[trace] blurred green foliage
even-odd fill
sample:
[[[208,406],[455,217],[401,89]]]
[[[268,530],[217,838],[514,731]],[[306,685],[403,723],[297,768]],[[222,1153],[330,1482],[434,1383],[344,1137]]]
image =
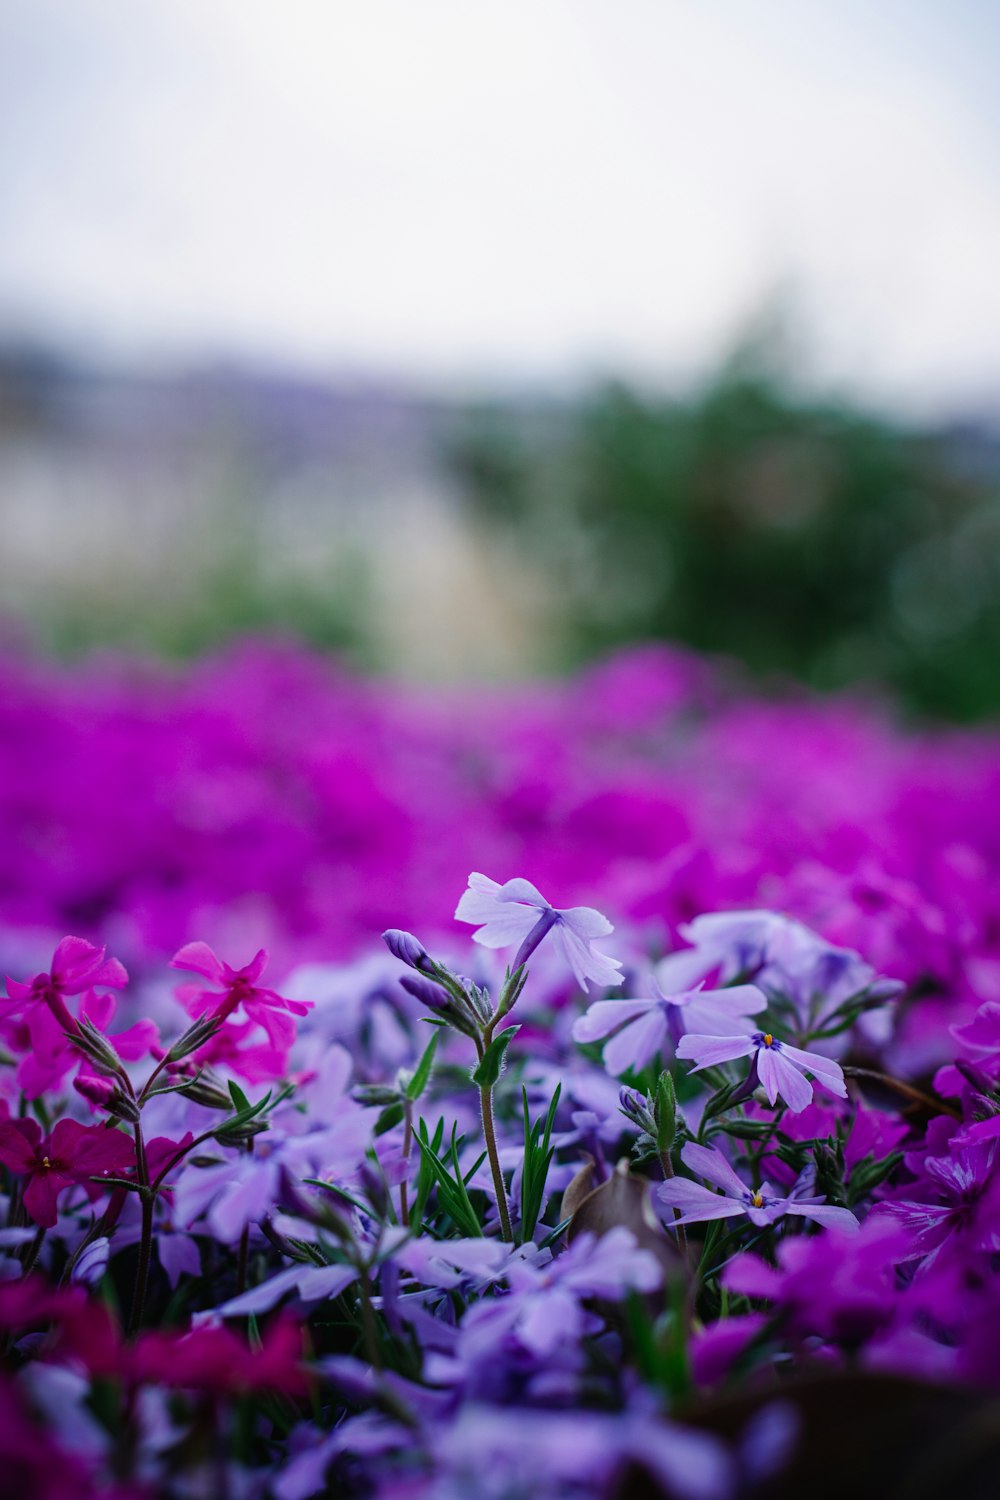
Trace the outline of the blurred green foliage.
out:
[[[451,466],[480,518],[543,566],[565,611],[567,655],[571,661],[629,640],[660,636],[740,658],[756,671],[787,673],[824,689],[861,681],[890,686],[913,711],[970,720],[1000,711],[1000,463],[995,446],[976,432],[920,432],[833,402],[806,399],[752,360],[736,360],[699,396],[681,400],[653,399],[616,384],[571,407],[482,406],[467,412],[451,443]]]

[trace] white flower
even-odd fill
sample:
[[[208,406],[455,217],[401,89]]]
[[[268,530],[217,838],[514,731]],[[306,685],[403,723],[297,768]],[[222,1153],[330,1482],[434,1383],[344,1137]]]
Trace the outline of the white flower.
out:
[[[515,969],[524,963],[548,932],[553,931],[553,941],[583,990],[587,992],[589,979],[605,988],[622,983],[621,964],[593,947],[594,940],[612,933],[614,927],[602,914],[589,907],[555,909],[528,880],[521,878],[511,879],[502,885],[482,874],[473,872],[455,913],[457,919],[479,926],[473,939],[489,949],[520,945],[512,965]]]

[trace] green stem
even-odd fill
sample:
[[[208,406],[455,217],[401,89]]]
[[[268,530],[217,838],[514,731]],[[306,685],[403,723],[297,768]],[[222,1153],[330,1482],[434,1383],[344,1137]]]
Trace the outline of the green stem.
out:
[[[141,1215],[141,1227],[138,1263],[127,1332],[133,1335],[140,1326],[144,1307],[151,1256],[155,1191],[150,1186],[145,1144],[141,1124],[137,1121],[134,1127],[137,1179],[140,1185]]]
[[[506,1191],[500,1166],[494,1125],[492,1101],[492,1088],[483,1085],[480,1089],[480,1099],[484,1139],[491,1169],[501,1223],[501,1238],[507,1242],[512,1242],[513,1236]]]
[[[408,1097],[404,1105],[404,1136],[402,1148],[402,1156],[404,1165],[408,1168],[412,1144],[412,1103]],[[405,1178],[400,1182],[400,1219],[403,1227],[409,1228],[408,1184]]]
[[[46,1231],[44,1227],[40,1225],[26,1252],[23,1262],[22,1276],[26,1277],[33,1269],[38,1259]]]
[[[128,1326],[128,1335],[132,1335],[139,1329],[144,1308],[151,1254],[153,1221],[154,1199],[148,1188],[141,1196],[141,1233],[138,1265]]]
[[[666,1180],[673,1179],[674,1173],[669,1150],[665,1150],[660,1153],[660,1164]],[[688,1252],[688,1245],[685,1226],[678,1225],[675,1230],[679,1247],[686,1259]],[[673,1208],[675,1220],[680,1219],[682,1215],[679,1209]]]
[[[380,1371],[382,1367],[374,1311],[372,1307],[368,1272],[366,1268],[359,1279],[360,1294],[364,1339],[369,1361],[373,1368]]]

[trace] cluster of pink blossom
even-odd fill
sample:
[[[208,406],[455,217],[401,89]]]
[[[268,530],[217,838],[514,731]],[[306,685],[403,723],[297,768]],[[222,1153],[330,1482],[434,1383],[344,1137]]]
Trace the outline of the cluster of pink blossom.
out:
[[[614,1500],[629,1494],[692,1500],[830,1493],[993,1493],[1000,1287],[1000,746],[989,734],[905,734],[858,704],[749,700],[700,663],[660,652],[632,654],[562,686],[436,697],[349,681],[296,652],[250,649],[176,680],[107,665],[74,679],[9,666],[0,737],[6,996],[0,998],[0,1440],[10,1492],[62,1498],[299,1500],[334,1494],[417,1500]]]

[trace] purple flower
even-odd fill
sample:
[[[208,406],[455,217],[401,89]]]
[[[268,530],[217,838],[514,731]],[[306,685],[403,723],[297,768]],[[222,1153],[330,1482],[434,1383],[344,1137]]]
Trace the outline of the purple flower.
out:
[[[589,907],[554,909],[529,881],[521,878],[511,879],[502,885],[475,871],[469,877],[468,888],[461,898],[455,913],[456,919],[476,925],[479,929],[473,939],[489,949],[519,945],[512,967],[516,969],[527,960],[550,929],[558,950],[585,992],[590,979],[604,988],[622,983],[620,963],[593,947],[594,940],[612,933],[614,927],[602,914]]]
[[[507,1296],[477,1303],[468,1310],[462,1323],[459,1353],[465,1359],[493,1358],[498,1344],[511,1341],[540,1360],[550,1356],[559,1345],[576,1342],[587,1333],[598,1330],[602,1323],[581,1306],[586,1299],[621,1300],[629,1290],[652,1291],[662,1282],[662,1272],[656,1259],[649,1251],[639,1248],[631,1231],[618,1225],[597,1240],[592,1233],[581,1234],[559,1257],[542,1264],[527,1254],[511,1258],[505,1273],[509,1289]]]
[[[991,1139],[960,1148],[951,1142],[944,1154],[917,1156],[916,1152],[907,1156],[905,1165],[920,1172],[920,1180],[902,1190],[900,1198],[880,1204],[879,1213],[891,1216],[912,1238],[904,1259],[924,1258],[922,1269],[926,1269],[941,1255],[957,1251],[1000,1252],[1000,1221],[996,1215],[1000,1202],[1000,1183],[995,1174],[1000,1142]]]
[[[751,1017],[766,1007],[766,997],[751,984],[717,990],[694,989],[674,996],[665,995],[656,985],[657,993],[652,999],[625,999],[595,1002],[574,1024],[572,1036],[579,1043],[593,1042],[615,1034],[604,1048],[604,1063],[609,1072],[618,1077],[629,1069],[642,1070],[671,1039],[675,1041],[686,1032],[725,1035],[742,1026],[749,1026]]]
[[[814,1088],[805,1074],[812,1074],[816,1083],[840,1097],[848,1097],[841,1066],[822,1055],[781,1042],[770,1033],[755,1031],[741,1036],[684,1035],[677,1047],[677,1057],[697,1063],[692,1072],[744,1057],[753,1057],[751,1073],[763,1088],[772,1107],[780,1096],[792,1112],[799,1112],[812,1102]]]
[[[722,1273],[722,1284],[741,1295],[769,1300],[785,1314],[791,1333],[800,1337],[813,1335],[854,1344],[893,1320],[895,1312],[895,1267],[906,1239],[897,1226],[871,1216],[856,1234],[847,1235],[834,1231],[826,1235],[783,1237],[776,1249],[777,1267],[768,1264],[750,1251],[739,1254]]]
[[[688,1168],[721,1190],[721,1195],[687,1179],[673,1178],[661,1184],[656,1191],[657,1198],[670,1209],[680,1210],[682,1216],[666,1220],[668,1227],[744,1215],[757,1227],[769,1227],[786,1215],[804,1217],[853,1233],[859,1226],[856,1217],[846,1209],[826,1204],[825,1198],[805,1196],[803,1192],[794,1190],[789,1197],[780,1197],[766,1181],[755,1191],[746,1186],[720,1151],[689,1141],[680,1155]]]

